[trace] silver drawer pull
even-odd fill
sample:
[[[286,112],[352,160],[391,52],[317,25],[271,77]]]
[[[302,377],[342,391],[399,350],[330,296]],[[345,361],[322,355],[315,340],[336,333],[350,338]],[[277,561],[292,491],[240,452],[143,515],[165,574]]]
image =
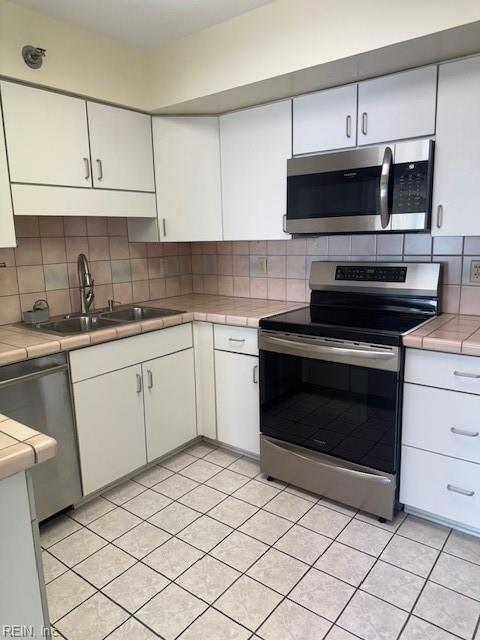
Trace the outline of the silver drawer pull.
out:
[[[454,375],[458,377],[462,377],[474,379],[480,379],[480,374],[477,374],[468,372],[454,371]]]
[[[231,338],[232,337],[228,338],[229,342],[244,344],[246,340],[245,339]]]
[[[476,432],[455,428],[457,427],[451,427],[450,431],[454,434],[469,437],[478,437],[480,432],[476,431]]]
[[[475,495],[475,491],[469,490],[449,484],[447,484],[447,490],[456,493],[469,497],[473,497]]]

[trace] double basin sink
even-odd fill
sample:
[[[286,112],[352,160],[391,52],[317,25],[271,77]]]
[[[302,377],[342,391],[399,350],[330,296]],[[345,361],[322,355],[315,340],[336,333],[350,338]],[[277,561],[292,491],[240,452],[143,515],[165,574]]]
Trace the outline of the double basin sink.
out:
[[[118,326],[119,323],[133,322],[176,315],[184,312],[182,311],[141,306],[129,306],[110,311],[96,312],[83,315],[77,314],[55,319],[45,322],[39,323],[30,328],[49,333],[62,334],[76,334],[83,333],[105,328]]]

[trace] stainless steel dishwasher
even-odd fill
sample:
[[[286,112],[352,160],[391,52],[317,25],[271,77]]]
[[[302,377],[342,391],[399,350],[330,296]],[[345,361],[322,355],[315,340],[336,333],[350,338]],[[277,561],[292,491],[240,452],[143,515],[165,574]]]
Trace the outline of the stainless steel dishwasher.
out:
[[[58,444],[58,448],[56,457],[31,469],[34,489],[37,517],[41,521],[79,501],[82,495],[76,432],[73,412],[67,359],[65,353],[60,353],[0,367],[0,413],[55,438]]]

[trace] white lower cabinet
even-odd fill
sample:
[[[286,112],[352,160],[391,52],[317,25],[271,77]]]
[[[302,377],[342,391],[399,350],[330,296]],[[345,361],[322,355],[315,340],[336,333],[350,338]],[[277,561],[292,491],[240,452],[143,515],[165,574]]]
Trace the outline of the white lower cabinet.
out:
[[[79,382],[74,385],[74,394],[83,488],[84,495],[91,493],[133,471],[146,463],[144,415],[142,388],[142,367],[138,364]]]
[[[217,416],[217,437],[220,442],[259,456],[259,410],[258,357],[254,356],[216,350],[215,355],[216,398]]]
[[[195,380],[193,348],[149,361],[142,364],[144,386],[146,444],[147,454],[147,461],[151,461],[193,439],[196,435]]]

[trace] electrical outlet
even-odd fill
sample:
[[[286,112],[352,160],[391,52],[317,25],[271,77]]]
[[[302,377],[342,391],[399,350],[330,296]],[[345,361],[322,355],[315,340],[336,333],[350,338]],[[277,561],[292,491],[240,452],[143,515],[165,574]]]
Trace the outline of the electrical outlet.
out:
[[[470,282],[475,283],[480,283],[480,260],[471,260],[470,267]]]
[[[265,273],[266,275],[267,269],[267,258],[263,256],[259,256],[256,260],[256,273],[260,274]]]

